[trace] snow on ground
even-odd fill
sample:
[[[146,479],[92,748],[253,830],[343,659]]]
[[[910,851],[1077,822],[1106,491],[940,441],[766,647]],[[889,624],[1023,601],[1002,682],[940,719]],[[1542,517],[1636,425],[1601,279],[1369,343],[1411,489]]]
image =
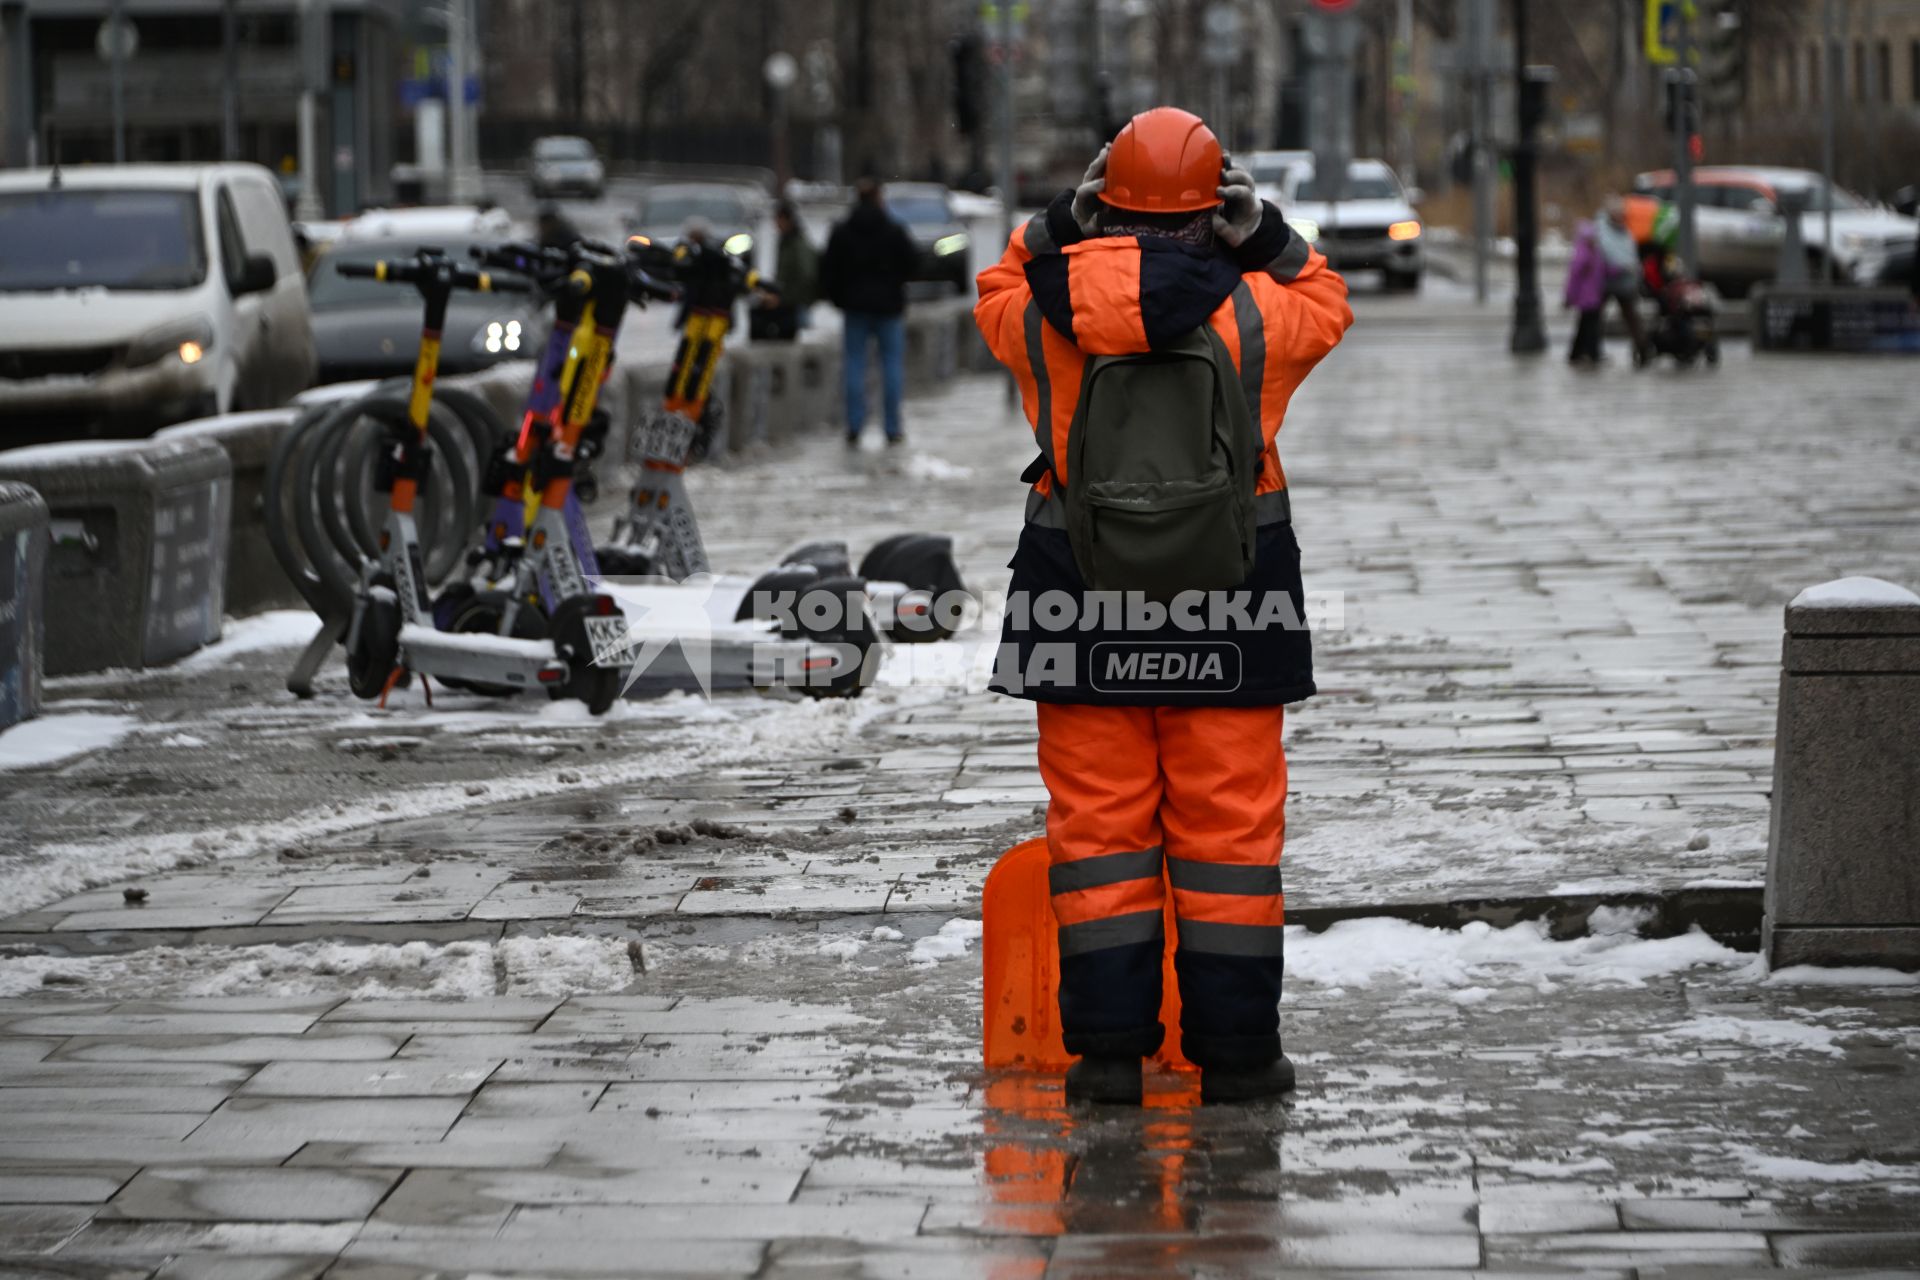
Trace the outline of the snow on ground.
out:
[[[265,650],[302,648],[312,640],[320,624],[316,616],[309,610],[286,609],[269,611],[242,619],[227,619],[223,625],[220,640],[184,657],[168,669],[176,671],[199,671],[223,665],[241,655]]]
[[[139,726],[139,719],[132,715],[85,712],[47,714],[0,731],[0,770],[49,766],[86,753],[109,748]]]
[[[1751,1147],[1733,1146],[1728,1151],[1740,1158],[1752,1175],[1770,1182],[1804,1182],[1849,1183],[1920,1177],[1920,1165],[1892,1165],[1873,1160],[1861,1160],[1848,1163],[1827,1163],[1765,1153]]]
[[[487,941],[358,945],[322,942],[215,949],[158,947],[117,955],[73,956],[29,955],[0,959],[0,998],[34,993],[188,997],[235,995],[286,997],[325,995],[365,998],[437,997],[467,999],[503,994],[538,995],[619,991],[636,978],[624,939],[555,935]]]
[[[1756,1019],[1713,1014],[1698,1016],[1683,1025],[1651,1038],[1652,1042],[1665,1045],[1743,1045],[1762,1050],[1800,1050],[1838,1057],[1845,1055],[1845,1049],[1836,1042],[1846,1033],[1829,1028],[1780,1019]]]
[[[1424,989],[1453,989],[1462,1003],[1478,1002],[1491,987],[1523,985],[1547,992],[1562,983],[1607,983],[1638,987],[1650,980],[1703,967],[1734,968],[1751,965],[1753,958],[1727,947],[1698,930],[1670,938],[1642,938],[1620,925],[1626,921],[1603,917],[1596,923],[1611,930],[1564,942],[1552,941],[1545,922],[1527,922],[1503,930],[1475,921],[1456,931],[1425,927],[1388,917],[1343,921],[1318,934],[1294,925],[1286,930],[1287,979],[1336,990],[1392,981]]]
[[[11,863],[0,887],[0,914],[19,913],[89,888],[182,865],[198,864],[268,851],[295,841],[330,836],[389,820],[396,811],[412,818],[457,812],[474,806],[531,799],[570,791],[620,787],[718,766],[762,762],[817,750],[823,741],[854,729],[882,709],[851,701],[736,698],[679,707],[681,713],[697,707],[698,721],[677,725],[673,752],[634,752],[557,771],[543,765],[523,774],[490,778],[477,793],[469,783],[433,784],[393,791],[380,796],[309,809],[284,818],[219,828],[48,845],[34,849],[30,857]],[[430,728],[437,732],[474,732],[510,725],[573,726],[591,734],[601,726],[577,704],[547,704],[535,711],[484,711],[447,714],[412,705],[384,712],[353,711],[336,722],[336,726],[378,726],[401,738],[408,729]],[[100,735],[111,719],[116,737],[134,727],[131,717],[51,717],[19,727],[31,729],[61,720],[83,719]],[[624,704],[622,715],[645,715],[649,712]],[[15,730],[0,738],[2,750]],[[34,747],[36,764],[45,748]]]
[[[1920,974],[1869,966],[1841,968],[1826,968],[1807,965],[1798,965],[1771,971],[1765,980],[1769,986],[1876,987],[1907,987],[1920,986]]]

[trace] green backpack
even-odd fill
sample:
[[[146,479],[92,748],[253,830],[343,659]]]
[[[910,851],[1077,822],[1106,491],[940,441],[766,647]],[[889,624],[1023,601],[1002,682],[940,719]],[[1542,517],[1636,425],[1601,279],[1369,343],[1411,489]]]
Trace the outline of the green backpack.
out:
[[[1163,602],[1184,590],[1227,590],[1244,584],[1254,566],[1255,491],[1263,442],[1228,349],[1210,326],[1202,326],[1168,347],[1145,353],[1089,357],[1066,445],[1069,482],[1059,493],[1074,560],[1090,590],[1140,592]]]

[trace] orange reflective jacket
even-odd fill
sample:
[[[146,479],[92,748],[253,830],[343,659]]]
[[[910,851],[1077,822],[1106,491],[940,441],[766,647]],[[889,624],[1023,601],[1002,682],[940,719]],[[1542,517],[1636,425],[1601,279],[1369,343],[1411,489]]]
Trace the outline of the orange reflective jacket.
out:
[[[1015,231],[1001,260],[978,275],[977,323],[994,356],[1014,373],[1042,455],[1060,470],[1088,356],[1143,352],[1182,336],[1202,323],[1211,324],[1231,352],[1265,442],[1264,468],[1255,492],[1274,492],[1287,487],[1275,443],[1290,397],[1318,361],[1337,344],[1353,321],[1344,281],[1313,248],[1289,228],[1277,236],[1263,225],[1264,240],[1283,247],[1263,267],[1248,271],[1224,251],[1198,249],[1154,236],[1099,236],[1059,246],[1043,211]],[[1042,475],[1035,487],[1041,495],[1051,491],[1052,475]]]

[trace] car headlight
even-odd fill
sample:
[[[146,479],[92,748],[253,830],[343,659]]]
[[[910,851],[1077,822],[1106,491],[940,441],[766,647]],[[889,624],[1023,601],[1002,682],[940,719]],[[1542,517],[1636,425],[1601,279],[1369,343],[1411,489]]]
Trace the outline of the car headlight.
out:
[[[1861,253],[1877,246],[1877,239],[1860,233],[1844,233],[1838,237],[1839,247],[1850,253]]]
[[[1320,228],[1318,223],[1310,219],[1302,218],[1287,218],[1287,223],[1305,240],[1310,244],[1317,242],[1320,237]]]
[[[1418,238],[1422,231],[1421,224],[1416,220],[1408,220],[1391,223],[1387,229],[1388,239],[1398,242],[1410,241]]]
[[[128,367],[145,367],[171,357],[187,365],[195,365],[202,361],[214,344],[214,333],[211,325],[205,318],[184,323],[171,325],[151,331],[130,343],[126,351],[125,362]]]
[[[933,249],[935,254],[941,256],[949,256],[966,250],[969,244],[969,239],[965,232],[945,235],[934,242]]]
[[[723,247],[727,253],[737,256],[744,256],[752,250],[754,243],[753,237],[749,233],[741,232],[730,236],[724,243]]]
[[[494,354],[512,353],[520,351],[523,341],[523,326],[519,318],[489,322],[483,329],[476,332],[471,344],[474,350]]]

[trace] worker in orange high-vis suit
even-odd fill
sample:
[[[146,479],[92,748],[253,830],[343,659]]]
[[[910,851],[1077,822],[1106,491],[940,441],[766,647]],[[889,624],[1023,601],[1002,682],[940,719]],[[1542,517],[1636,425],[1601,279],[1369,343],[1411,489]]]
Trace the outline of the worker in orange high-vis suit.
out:
[[[1291,394],[1352,324],[1344,281],[1226,159],[1201,119],[1166,106],[1135,117],[1091,165],[1083,182],[1015,231],[1001,260],[978,276],[977,324],[996,357],[1014,373],[1039,449],[1013,571],[994,689],[1038,702],[1039,766],[1049,792],[1050,893],[1058,925],[1061,1012],[1072,1099],[1138,1103],[1144,1058],[1159,1048],[1164,895],[1171,887],[1177,922],[1183,1053],[1202,1069],[1202,1098],[1224,1102],[1276,1095],[1294,1087],[1294,1069],[1281,1050],[1278,1021],[1282,956],[1281,853],[1287,778],[1282,742],[1284,706],[1315,691],[1288,492],[1275,443]],[[1259,438],[1252,568],[1237,592],[1196,593],[1157,612],[1153,602],[1096,599],[1076,562],[1063,513],[1074,479],[1068,455],[1084,374],[1099,357],[1155,351],[1208,327],[1226,346]]]

